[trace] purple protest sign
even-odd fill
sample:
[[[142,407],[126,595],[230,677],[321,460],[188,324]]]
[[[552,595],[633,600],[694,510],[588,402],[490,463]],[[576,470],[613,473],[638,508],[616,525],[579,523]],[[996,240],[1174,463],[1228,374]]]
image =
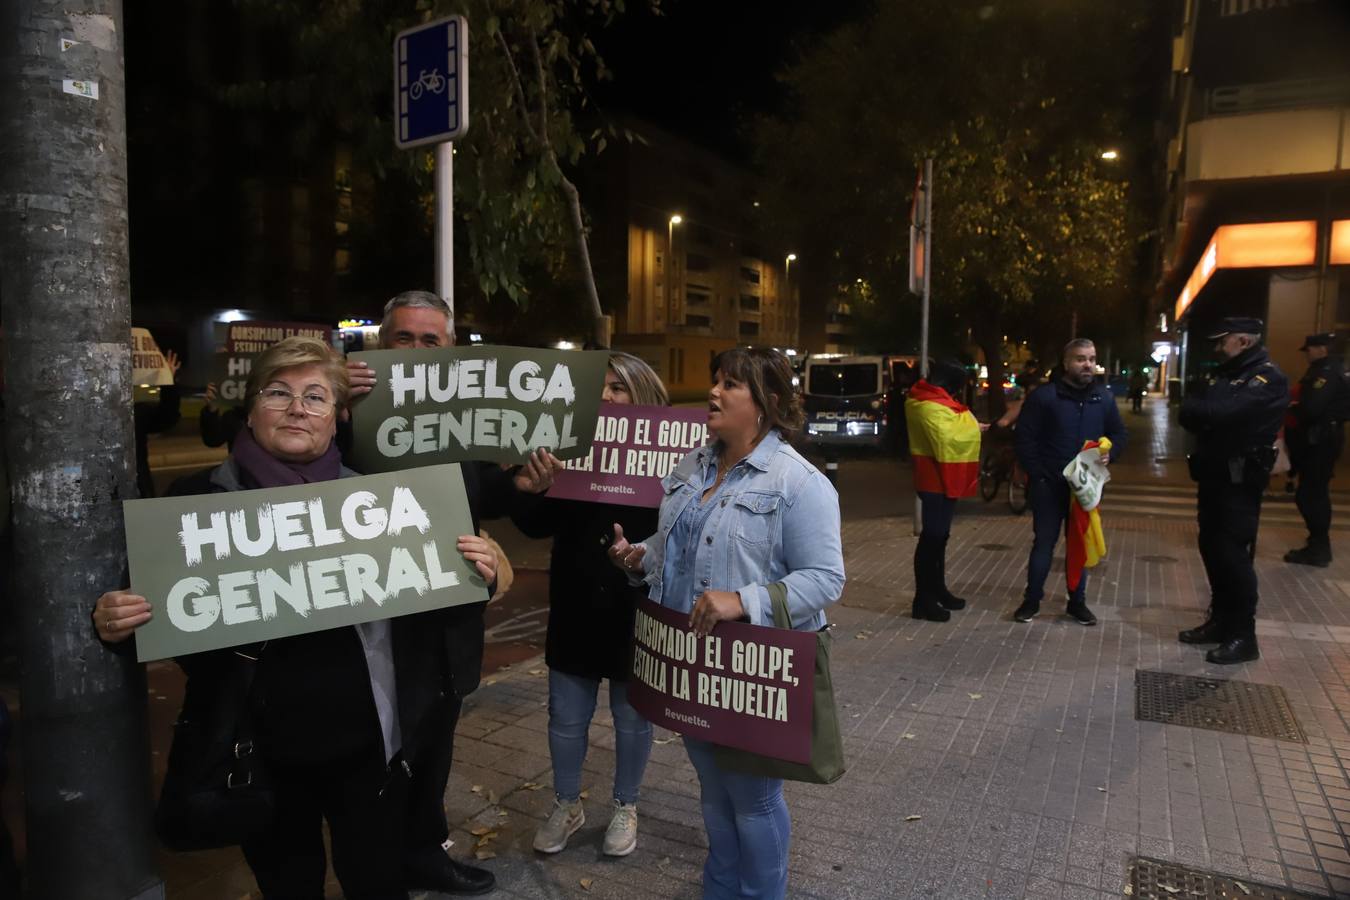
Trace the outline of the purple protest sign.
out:
[[[707,410],[601,403],[595,437],[590,452],[584,457],[567,461],[564,470],[556,475],[549,497],[647,507],[658,507],[664,495],[659,480],[670,472],[689,451],[703,445],[707,439]]]
[[[720,622],[711,634],[701,640],[688,626],[688,615],[642,600],[636,615],[634,657],[627,692],[629,703],[647,720],[693,738],[801,764],[810,762],[816,643],[815,634],[732,622]]]

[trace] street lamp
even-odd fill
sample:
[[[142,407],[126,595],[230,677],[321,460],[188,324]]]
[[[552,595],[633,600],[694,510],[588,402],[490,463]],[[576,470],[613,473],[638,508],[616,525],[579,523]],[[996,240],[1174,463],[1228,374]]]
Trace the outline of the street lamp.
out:
[[[681,224],[683,220],[681,215],[677,213],[670,216],[668,222],[667,265],[666,279],[667,285],[667,304],[672,313],[674,309],[675,291],[674,277],[675,269],[673,246],[673,229],[675,225]]]
[[[1107,161],[1115,161],[1119,159],[1119,152],[1114,149],[1110,149],[1103,151],[1100,155],[1100,159]]]

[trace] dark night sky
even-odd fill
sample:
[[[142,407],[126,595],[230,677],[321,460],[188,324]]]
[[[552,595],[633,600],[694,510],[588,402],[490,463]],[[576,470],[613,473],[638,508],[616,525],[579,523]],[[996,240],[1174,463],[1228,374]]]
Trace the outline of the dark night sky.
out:
[[[653,16],[641,0],[628,0],[629,12],[599,37],[597,47],[614,75],[614,81],[598,86],[593,93],[605,113],[636,115],[740,161],[747,158],[746,123],[757,113],[773,111],[782,96],[774,76],[810,46],[810,42],[852,16],[860,15],[871,6],[869,0],[828,0],[809,3],[798,0],[663,0],[663,16]]]

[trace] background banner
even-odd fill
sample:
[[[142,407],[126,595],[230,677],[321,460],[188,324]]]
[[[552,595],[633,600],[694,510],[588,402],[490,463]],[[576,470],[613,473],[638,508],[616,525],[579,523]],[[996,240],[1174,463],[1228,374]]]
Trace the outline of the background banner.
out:
[[[693,738],[793,762],[810,762],[816,642],[815,634],[732,622],[720,622],[709,636],[700,640],[688,626],[688,616],[643,599],[636,615],[633,667],[628,684],[628,700],[635,709],[651,722]]]
[[[132,591],[147,597],[155,615],[136,632],[137,658],[143,661],[244,644],[451,606],[488,600],[485,582],[455,548],[458,536],[474,533],[459,466],[450,465],[283,488],[123,502]]]
[[[165,386],[174,384],[174,376],[155,340],[147,328],[133,327],[131,331],[132,361],[132,385]]]
[[[297,335],[312,337],[332,346],[333,328],[311,323],[248,320],[229,324],[223,353],[216,354],[212,364],[211,381],[215,382],[218,401],[223,405],[244,405],[246,382],[254,360],[265,350],[285,338]]]
[[[608,352],[480,346],[459,348],[369,351],[350,354],[349,360],[366,362],[378,378],[373,392],[357,398],[352,406],[353,448],[356,468],[368,472],[381,472],[440,463],[479,460],[506,463],[523,463],[534,448],[547,447],[563,461],[586,455],[592,441],[608,360]]]
[[[689,451],[703,445],[708,437],[706,408],[693,409],[639,406],[604,403],[600,406],[593,444],[585,456],[567,461],[566,470],[558,474],[548,497],[648,507],[658,507],[664,495],[659,479],[670,473]]]

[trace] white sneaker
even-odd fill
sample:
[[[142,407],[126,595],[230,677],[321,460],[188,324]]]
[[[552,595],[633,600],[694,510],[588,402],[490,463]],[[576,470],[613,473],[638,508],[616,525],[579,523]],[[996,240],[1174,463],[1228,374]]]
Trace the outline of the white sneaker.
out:
[[[637,838],[637,813],[635,804],[622,804],[615,800],[615,810],[605,834],[603,845],[604,855],[620,857],[630,854],[636,848]]]
[[[536,851],[551,854],[560,852],[566,847],[568,840],[585,822],[584,811],[580,800],[565,804],[560,798],[555,798],[554,808],[548,820],[537,830],[532,844]]]

